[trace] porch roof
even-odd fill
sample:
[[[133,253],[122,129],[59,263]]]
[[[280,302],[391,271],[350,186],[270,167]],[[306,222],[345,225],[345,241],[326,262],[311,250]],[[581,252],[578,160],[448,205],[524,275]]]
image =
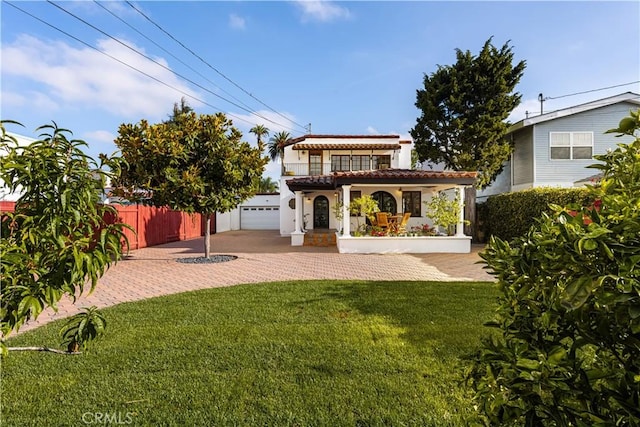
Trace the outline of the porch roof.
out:
[[[356,144],[350,143],[299,143],[292,147],[293,150],[371,150],[400,150],[400,145],[392,143],[360,143]]]
[[[475,183],[477,172],[439,171],[396,169],[383,169],[371,171],[360,171],[338,172],[328,175],[312,176],[287,180],[287,185],[291,191],[318,190],[322,189],[331,190],[345,185],[364,184],[393,184],[416,185],[435,185],[448,184],[471,185]]]

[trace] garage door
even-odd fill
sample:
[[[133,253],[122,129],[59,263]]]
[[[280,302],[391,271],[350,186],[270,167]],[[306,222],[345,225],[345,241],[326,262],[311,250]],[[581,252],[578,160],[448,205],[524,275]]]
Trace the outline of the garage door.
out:
[[[275,206],[242,206],[240,210],[240,228],[246,230],[275,230],[279,229],[279,207]]]

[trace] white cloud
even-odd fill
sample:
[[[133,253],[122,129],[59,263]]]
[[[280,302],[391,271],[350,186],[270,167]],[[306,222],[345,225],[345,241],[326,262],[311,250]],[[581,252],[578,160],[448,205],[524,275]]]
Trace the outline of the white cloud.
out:
[[[301,7],[303,13],[302,18],[302,22],[315,21],[324,22],[328,22],[339,19],[348,19],[351,15],[348,9],[337,5],[331,1],[321,0],[295,0],[294,2],[300,9]]]
[[[86,141],[93,142],[112,144],[116,138],[114,134],[108,131],[102,130],[97,130],[95,131],[87,132],[82,136]]]
[[[368,126],[366,130],[368,134],[375,135],[379,135],[379,134],[378,130],[371,126]]]
[[[20,35],[14,43],[2,45],[0,54],[3,59],[3,73],[12,74],[42,85],[45,89],[39,93],[40,99],[54,99],[60,103],[86,109],[92,108],[134,119],[145,117],[152,119],[163,117],[173,104],[182,94],[92,49],[73,47],[60,41],[41,40],[29,35]],[[149,60],[140,56],[113,40],[102,39],[97,42],[98,49],[143,72],[182,91],[199,95],[180,82],[174,74]],[[157,62],[167,66],[167,62],[161,58],[154,58]],[[143,53],[144,49],[125,42]]]
[[[10,91],[3,91],[1,95],[2,102],[4,109],[21,108],[27,107],[36,109],[40,112],[50,112],[59,111],[59,105],[46,94],[31,90],[20,93]]]
[[[246,20],[242,17],[235,14],[230,14],[229,19],[229,25],[232,29],[243,30],[246,28]]]

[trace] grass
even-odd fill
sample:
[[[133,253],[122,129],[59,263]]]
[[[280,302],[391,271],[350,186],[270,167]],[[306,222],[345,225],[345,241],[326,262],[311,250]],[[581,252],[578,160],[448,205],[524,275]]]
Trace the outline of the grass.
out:
[[[309,281],[247,285],[186,293],[116,306],[103,311],[108,323],[107,335],[82,356],[64,356],[42,353],[12,352],[2,363],[1,426],[81,425],[105,419],[131,425],[158,426],[467,426],[473,417],[468,390],[459,384],[461,357],[478,346],[479,337],[489,332],[481,324],[490,318],[498,292],[491,283]],[[57,345],[60,322],[12,338],[9,345]]]

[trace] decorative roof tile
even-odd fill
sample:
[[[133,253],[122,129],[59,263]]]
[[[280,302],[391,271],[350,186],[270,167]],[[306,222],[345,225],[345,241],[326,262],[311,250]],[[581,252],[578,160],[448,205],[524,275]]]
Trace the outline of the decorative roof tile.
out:
[[[291,148],[294,150],[370,150],[400,150],[400,144],[384,143],[345,143],[347,144],[333,143],[328,144],[322,143],[298,143]]]
[[[299,143],[308,139],[373,139],[392,139],[397,140],[401,137],[398,135],[370,135],[372,134],[364,135],[333,135],[310,134],[288,140],[283,146],[287,146]]]
[[[476,181],[477,172],[455,171],[440,171],[420,170],[398,169],[380,169],[382,170],[364,171],[334,172],[333,174],[327,175],[304,177],[291,179],[287,181],[288,187],[293,191],[300,190],[325,189],[334,189],[343,185],[356,184],[411,184],[415,185],[438,184],[452,184],[471,185]]]

